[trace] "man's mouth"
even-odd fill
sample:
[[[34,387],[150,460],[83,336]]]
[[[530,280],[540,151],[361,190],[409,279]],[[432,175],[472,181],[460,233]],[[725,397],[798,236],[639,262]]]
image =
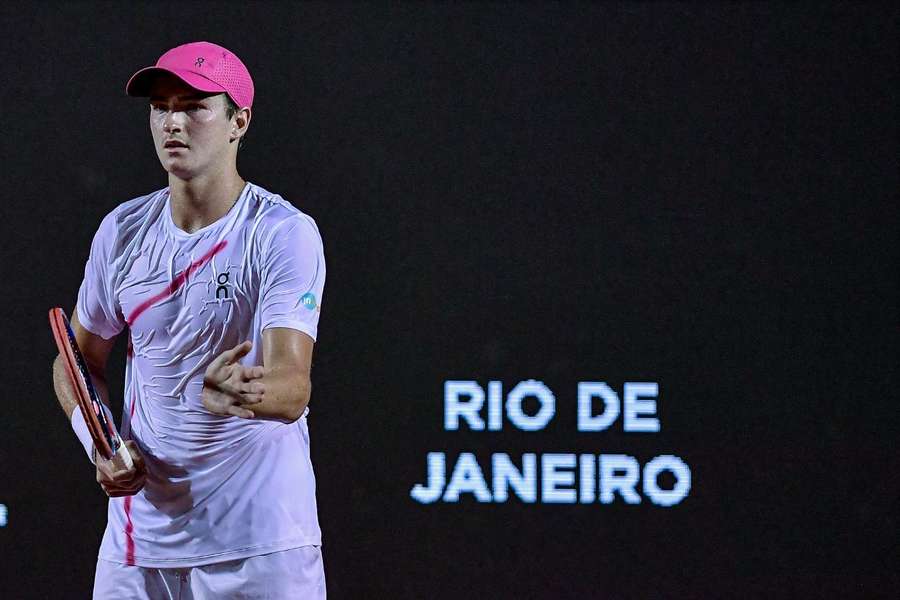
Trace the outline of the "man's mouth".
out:
[[[175,140],[170,140],[165,142],[164,148],[185,148],[188,146],[182,142]]]

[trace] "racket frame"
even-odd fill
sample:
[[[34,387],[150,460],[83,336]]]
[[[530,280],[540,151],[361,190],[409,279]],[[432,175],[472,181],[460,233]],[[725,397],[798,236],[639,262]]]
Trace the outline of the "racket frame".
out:
[[[75,336],[65,312],[61,308],[57,307],[50,310],[49,315],[50,322],[55,341],[76,394],[76,398],[97,452],[103,458],[107,460],[115,459],[126,468],[130,468],[131,457],[113,423],[108,419],[99,395],[95,388],[86,362],[78,346]]]

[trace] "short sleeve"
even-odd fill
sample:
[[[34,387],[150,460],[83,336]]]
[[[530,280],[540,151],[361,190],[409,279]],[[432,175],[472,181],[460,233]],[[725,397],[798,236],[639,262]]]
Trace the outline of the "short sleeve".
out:
[[[115,296],[111,261],[117,233],[115,215],[111,213],[104,218],[93,239],[89,257],[85,267],[85,275],[78,293],[77,308],[78,320],[85,329],[105,339],[109,339],[121,332],[125,324]]]
[[[259,301],[260,305],[260,326],[262,330],[272,327],[286,327],[302,331],[315,340],[322,301],[326,273],[323,244],[317,227],[313,219],[305,215],[296,215],[279,223],[274,229],[261,262],[262,266]]]

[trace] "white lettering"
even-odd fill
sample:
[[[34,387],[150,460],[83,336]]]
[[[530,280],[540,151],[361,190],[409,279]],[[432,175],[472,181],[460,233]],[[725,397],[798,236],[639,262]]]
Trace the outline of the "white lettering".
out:
[[[595,501],[596,497],[596,471],[595,467],[596,461],[595,456],[591,454],[583,454],[579,456],[580,479],[579,498],[579,503],[591,503]]]
[[[640,397],[658,397],[658,383],[626,383],[624,387],[624,431],[629,432],[660,432],[660,424],[658,418],[644,418],[639,415],[651,415],[656,413],[656,400],[641,400]]]
[[[488,384],[488,430],[493,431],[498,431],[502,429],[502,383],[499,381],[490,381]]]
[[[576,490],[562,488],[559,486],[573,486],[575,481],[575,473],[567,469],[574,469],[577,457],[573,454],[543,454],[542,459],[542,503],[576,503]]]
[[[460,494],[467,493],[472,493],[479,502],[491,502],[491,496],[485,481],[480,467],[472,453],[461,453],[458,459],[449,483],[443,497],[444,502],[458,502]]]
[[[639,466],[637,460],[633,457],[625,455],[600,455],[599,459],[600,471],[600,502],[604,504],[611,504],[614,500],[614,493],[618,491],[625,502],[629,504],[638,504],[641,500],[639,495],[635,490],[640,474]],[[624,472],[620,475],[616,473]]]
[[[534,503],[536,499],[537,478],[536,473],[536,454],[523,454],[522,459],[522,471],[518,470],[506,453],[497,453],[492,456],[492,469],[494,502],[500,503],[508,501],[508,488],[512,488],[515,493],[523,502]]]
[[[667,507],[680,503],[687,495],[691,488],[691,472],[688,466],[678,457],[670,455],[662,455],[656,457],[646,464],[643,471],[643,484],[644,494],[649,497],[654,504]],[[666,470],[671,471],[675,478],[675,484],[672,490],[664,490],[658,486],[658,477],[661,472]]]
[[[606,429],[620,416],[620,405],[618,395],[604,382],[579,382],[578,387],[578,401],[577,424],[578,431],[601,431]],[[594,397],[600,397],[604,403],[604,410],[599,415],[591,415]]]
[[[428,483],[427,487],[417,483],[410,492],[411,497],[418,502],[425,504],[434,502],[440,498],[445,484],[445,457],[444,453],[438,452],[430,452],[427,456],[427,479]]]
[[[471,381],[446,381],[444,386],[445,416],[445,430],[454,431],[458,429],[460,416],[466,420],[470,429],[480,431],[484,429],[484,423],[479,413],[484,403],[484,392],[477,382]],[[468,397],[469,401],[462,401],[461,397]]]
[[[551,391],[541,382],[533,380],[519,382],[507,397],[506,410],[509,420],[520,429],[524,431],[535,431],[543,429],[555,414],[555,399]],[[532,416],[527,415],[522,409],[522,400],[530,395],[537,398],[541,405],[536,415]]]

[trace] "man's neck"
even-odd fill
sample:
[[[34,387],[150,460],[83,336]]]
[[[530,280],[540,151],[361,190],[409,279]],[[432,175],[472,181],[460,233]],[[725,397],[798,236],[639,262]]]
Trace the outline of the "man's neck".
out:
[[[235,170],[225,175],[201,176],[188,180],[183,180],[169,174],[169,183],[170,201],[173,222],[179,229],[191,233],[209,225],[223,217],[231,208],[237,200],[246,183]]]

